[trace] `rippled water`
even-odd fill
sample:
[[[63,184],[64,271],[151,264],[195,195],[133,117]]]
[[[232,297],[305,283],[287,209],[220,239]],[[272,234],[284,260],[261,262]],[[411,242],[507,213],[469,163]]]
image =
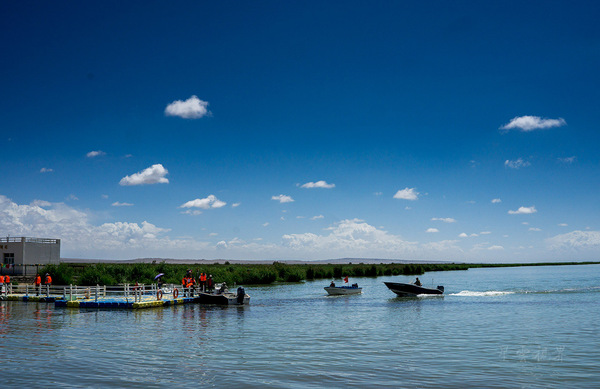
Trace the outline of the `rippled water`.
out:
[[[249,307],[206,307],[192,305],[134,311],[54,308],[53,304],[0,301],[0,379],[4,387],[180,387],[184,386],[305,388],[309,387],[494,388],[595,388],[600,384],[600,288],[600,265],[506,268],[428,273],[420,277],[426,286],[445,285],[444,297],[400,299],[386,288],[382,281],[408,282],[415,278],[402,276],[354,279],[363,289],[363,295],[328,297],[323,289],[327,281],[245,288],[253,298]]]

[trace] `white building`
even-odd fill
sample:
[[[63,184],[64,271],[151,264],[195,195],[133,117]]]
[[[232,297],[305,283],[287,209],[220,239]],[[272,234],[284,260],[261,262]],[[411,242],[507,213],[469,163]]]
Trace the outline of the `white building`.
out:
[[[30,275],[34,274],[42,267],[48,264],[58,264],[60,261],[60,239],[30,238],[32,237],[7,237],[5,238],[0,238],[0,260],[3,266],[3,274],[20,275]]]

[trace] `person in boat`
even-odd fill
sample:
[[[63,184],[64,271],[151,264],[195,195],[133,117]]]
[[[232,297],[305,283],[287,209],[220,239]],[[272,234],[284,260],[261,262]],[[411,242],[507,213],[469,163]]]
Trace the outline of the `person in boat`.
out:
[[[206,283],[207,289],[208,292],[212,292],[214,288],[214,284],[213,280],[212,275],[209,275],[209,276]]]
[[[335,287],[335,283],[333,280],[330,284],[330,287]]]
[[[418,277],[417,277],[414,283],[416,286],[422,286],[422,284],[419,279]]]

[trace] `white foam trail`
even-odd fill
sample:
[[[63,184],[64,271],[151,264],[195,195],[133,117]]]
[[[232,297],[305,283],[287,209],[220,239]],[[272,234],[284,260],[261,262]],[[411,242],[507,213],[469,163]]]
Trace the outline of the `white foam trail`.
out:
[[[483,292],[471,291],[466,290],[458,293],[451,294],[449,294],[453,296],[470,297],[477,297],[494,296],[498,296],[510,294],[514,294],[516,292],[504,291],[487,291]]]

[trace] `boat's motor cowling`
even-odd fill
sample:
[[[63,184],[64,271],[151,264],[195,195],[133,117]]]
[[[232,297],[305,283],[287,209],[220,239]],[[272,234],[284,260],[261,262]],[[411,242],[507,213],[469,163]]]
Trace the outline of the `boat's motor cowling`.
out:
[[[442,286],[437,286],[437,289],[441,291],[443,294],[444,290],[444,287]]]
[[[237,300],[238,304],[243,304],[245,295],[245,291],[243,287],[239,286],[237,290]]]

